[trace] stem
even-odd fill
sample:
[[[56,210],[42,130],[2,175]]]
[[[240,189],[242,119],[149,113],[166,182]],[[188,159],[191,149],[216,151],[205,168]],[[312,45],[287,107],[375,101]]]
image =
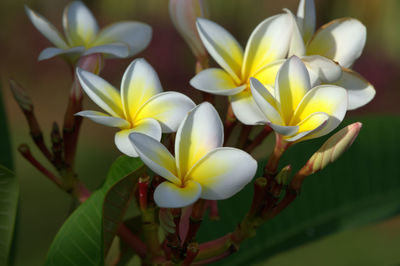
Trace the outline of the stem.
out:
[[[138,254],[141,258],[145,258],[146,254],[146,247],[142,240],[132,233],[128,227],[124,224],[121,224],[119,228],[117,233],[120,238],[133,250],[134,250],[136,254]]]
[[[60,179],[52,173],[46,168],[37,160],[35,159],[31,153],[29,146],[25,144],[23,144],[18,147],[18,149],[19,151],[26,160],[28,161],[37,169],[47,177],[54,183],[59,187],[62,187],[62,183]]]
[[[70,167],[73,167],[76,151],[79,133],[82,122],[82,117],[78,116],[75,116],[76,113],[82,110],[82,106],[83,97],[77,97],[74,93],[70,95],[68,104],[64,118],[63,132],[64,146],[64,155],[66,164]],[[72,91],[77,89],[73,87],[79,86],[80,90],[80,86],[77,80],[74,80]]]
[[[245,150],[249,153],[251,153],[256,147],[260,145],[267,136],[272,132],[272,128],[268,127],[270,126],[265,126],[262,131],[259,132],[251,143],[251,144],[246,147]]]
[[[227,110],[226,117],[224,127],[224,136],[225,140],[224,147],[226,143],[227,143],[232,132],[237,123],[237,120],[233,112],[233,110],[231,105],[230,103]]]
[[[62,169],[64,167],[63,154],[63,149],[62,140],[59,129],[58,124],[54,121],[51,134],[52,150],[54,156],[53,160],[53,164],[56,168],[58,170]]]
[[[189,220],[189,230],[185,242],[188,243],[194,241],[195,237],[203,219],[204,214],[207,208],[207,201],[205,200],[200,199],[194,204],[191,216]]]
[[[220,218],[218,208],[218,201],[216,200],[208,200],[208,207],[210,211],[209,214],[209,219],[212,220],[219,220]]]
[[[158,236],[158,224],[156,223],[155,216],[155,208],[152,206],[148,206],[146,210],[142,211],[142,229],[146,245],[148,248],[147,258],[150,260],[155,257],[157,257],[161,255],[161,250],[159,241]]]
[[[148,193],[148,189],[150,178],[151,177],[148,176],[144,177],[140,177],[138,182],[139,190],[138,188],[139,194],[139,204],[141,211],[145,211],[147,209]]]
[[[243,149],[246,145],[248,141],[249,136],[251,132],[252,127],[247,125],[242,125],[241,131],[240,133],[236,147],[240,148],[238,149]]]
[[[254,185],[254,191],[252,203],[249,213],[249,215],[255,216],[259,214],[261,212],[262,208],[265,203],[266,193],[267,180],[265,178],[261,177],[255,180]]]
[[[229,250],[232,244],[231,237],[231,233],[228,233],[228,234],[224,236],[214,240],[200,244],[200,250],[196,258],[196,261],[203,263],[203,261],[205,261],[209,259],[220,255]]]
[[[35,144],[46,158],[52,163],[53,161],[53,157],[51,153],[47,147],[44,142],[43,135],[39,124],[36,118],[34,111],[34,107],[31,99],[24,88],[19,84],[15,81],[10,79],[9,82],[10,87],[13,94],[14,98],[22,111],[27,121],[30,130],[30,134]]]
[[[277,171],[279,161],[284,152],[285,152],[290,145],[292,143],[288,143],[284,141],[283,141],[282,137],[280,134],[276,133],[276,141],[273,153],[270,156],[264,171],[267,178],[269,180],[273,178]]]
[[[191,265],[194,260],[199,252],[199,244],[197,243],[190,243],[187,248],[186,258],[185,259],[182,264],[182,266],[187,266]]]

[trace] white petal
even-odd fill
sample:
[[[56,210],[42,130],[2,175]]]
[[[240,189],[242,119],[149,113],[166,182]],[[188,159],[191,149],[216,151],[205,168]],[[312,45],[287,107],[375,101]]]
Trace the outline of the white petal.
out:
[[[143,119],[135,124],[133,128],[120,131],[116,133],[115,138],[115,143],[118,149],[123,153],[129,156],[133,157],[137,157],[139,156],[129,139],[129,135],[132,133],[137,132],[147,135],[151,137],[157,141],[160,141],[162,135],[161,128],[159,124],[156,120],[152,119]]]
[[[245,80],[251,76],[258,70],[274,60],[285,58],[288,52],[292,31],[290,18],[286,13],[268,18],[259,24],[252,33],[247,43],[245,51],[243,68],[242,69],[242,79]]]
[[[307,69],[309,73],[311,82],[311,86],[313,87],[322,83],[332,83],[338,81],[342,75],[342,71],[340,65],[328,58],[317,55],[312,56],[305,56],[301,58]]]
[[[83,2],[79,1],[74,1],[68,4],[64,10],[63,19],[63,23],[65,34],[67,37],[68,41],[71,46],[83,45],[86,46],[90,44],[94,39],[96,35],[98,30],[98,26],[96,21],[93,15]]]
[[[117,57],[128,57],[130,52],[129,48],[126,44],[122,43],[111,43],[109,44],[102,45],[96,46],[94,46],[85,51],[84,55],[87,55],[95,53],[101,53]]]
[[[307,55],[321,55],[337,61],[342,67],[350,67],[361,54],[365,45],[366,39],[366,27],[358,20],[351,18],[345,18],[341,19],[335,20],[323,26],[317,31],[307,47]]]
[[[246,88],[246,85],[238,86],[230,75],[225,71],[221,69],[215,68],[210,68],[200,72],[194,77],[190,80],[190,84],[195,88],[202,91],[217,95],[233,95],[241,91]]]
[[[292,26],[292,30],[291,39],[289,47],[288,57],[293,56],[291,55],[301,56],[305,55],[306,48],[305,45],[302,34],[301,34],[299,26],[297,22],[297,19],[290,10],[286,9],[283,10],[288,14],[289,18],[290,16]]]
[[[140,58],[141,59],[136,59],[129,65],[124,74],[122,80],[121,85],[121,89],[122,101],[126,117],[133,121],[138,111],[142,105],[146,102],[153,96],[163,91],[157,74],[151,65],[144,59]]]
[[[129,48],[129,53],[126,57],[135,55],[145,49],[149,44],[151,40],[152,36],[152,30],[150,26],[144,23],[131,21],[125,22],[120,22],[112,24],[108,26],[101,30],[95,40],[93,45],[102,45],[111,43],[120,42],[125,43]]]
[[[317,137],[322,136],[329,133],[337,127],[343,119],[346,113],[347,107],[347,93],[344,88],[333,85],[321,85],[314,88],[308,92],[302,101],[299,105],[291,122],[291,124],[296,124],[304,120],[312,114],[319,112],[323,112],[330,116],[328,121],[326,125],[319,131],[317,133],[308,135],[306,139],[313,137],[313,138]]]
[[[313,35],[315,31],[316,25],[316,16],[315,5],[314,0],[300,0],[297,12],[297,16],[300,20],[301,29],[304,41],[306,43],[310,40]]]
[[[242,62],[243,62],[243,51],[240,45],[232,35],[221,26],[209,20],[202,18],[197,18],[197,28],[201,39],[203,43],[207,50],[217,63],[225,70],[229,73],[236,82],[240,82]]]
[[[65,49],[69,47],[68,46],[64,40],[64,39],[55,27],[50,23],[49,23],[47,19],[37,13],[26,6],[25,7],[25,11],[27,15],[36,29],[40,32],[51,42],[56,46],[59,48]]]
[[[282,65],[286,60],[284,59],[279,59],[281,60],[276,60],[268,64],[254,73],[252,77],[253,77],[259,80],[262,84],[266,85],[275,86],[276,78],[278,72]]]
[[[145,118],[152,118],[157,120],[160,124],[164,133],[171,133],[177,131],[180,124],[183,120],[187,113],[196,106],[194,102],[189,98],[185,95],[181,93],[175,92],[164,92],[156,95],[151,98],[141,107],[136,116],[135,120],[139,120]]]
[[[257,161],[252,158],[249,154],[239,149],[223,147],[214,150],[205,155],[191,170],[188,174],[187,177],[202,185],[202,191],[201,198],[211,200],[221,200],[229,198],[238,192],[251,181],[255,174],[257,169]]]
[[[95,111],[82,111],[75,114],[76,115],[86,117],[97,123],[107,126],[112,127],[125,128],[129,128],[131,124],[127,121],[121,118],[117,117],[113,117],[103,113]]]
[[[100,107],[107,112],[113,116],[118,117],[124,117],[122,106],[121,98],[119,92],[110,84],[106,81],[100,77],[90,72],[84,70],[80,68],[77,68],[76,73],[81,85],[83,89],[90,98]]]
[[[272,123],[267,123],[274,131],[284,136],[291,136],[295,134],[299,131],[299,127],[297,126],[290,126],[280,125]]]
[[[157,205],[161,208],[180,208],[188,206],[196,202],[199,198],[201,194],[201,185],[193,181],[187,181],[184,187],[180,187],[170,182],[166,181],[157,186],[154,193],[154,199]]]
[[[200,158],[210,151],[218,147],[222,146],[224,138],[223,135],[223,124],[215,108],[209,102],[204,102],[196,107],[191,111],[188,114],[179,127],[176,135],[175,146],[175,154],[177,162],[177,166],[180,176],[184,176]]]
[[[260,109],[264,114],[268,121],[277,124],[283,124],[283,122],[278,111],[277,103],[275,99],[271,93],[256,79],[251,77],[250,81],[250,85],[252,94],[256,103]]]
[[[152,171],[179,186],[181,185],[181,182],[177,175],[175,159],[164,145],[163,145],[158,141],[153,138],[141,133],[136,133],[129,134],[129,138],[133,145],[136,151],[139,155],[141,159]]]
[[[303,62],[296,56],[291,56],[282,66],[279,71],[277,75],[275,89],[275,97],[279,103],[281,115],[286,125],[288,125],[297,107],[303,98],[306,94],[311,88],[310,80],[308,72]]]
[[[340,80],[335,83],[339,86],[344,88],[347,90],[348,98],[348,110],[353,110],[363,106],[370,102],[374,98],[376,93],[374,87],[366,80],[359,74],[351,70],[347,69],[343,69],[343,74]]]
[[[78,47],[63,49],[52,47],[46,48],[43,50],[41,52],[38,58],[39,61],[49,59],[56,56],[60,55],[69,54],[80,54],[86,49],[82,46],[78,46]]]
[[[233,111],[237,119],[242,123],[248,125],[256,125],[260,122],[265,122],[265,116],[255,102],[250,90],[247,89],[235,95],[229,96],[230,102],[231,102]]]
[[[317,137],[317,133],[320,131],[328,124],[330,117],[328,114],[321,112],[318,112],[311,114],[305,119],[301,121],[298,125],[299,128],[298,133],[291,137],[287,138],[285,138],[285,141],[290,142],[297,142],[301,141],[315,137]]]

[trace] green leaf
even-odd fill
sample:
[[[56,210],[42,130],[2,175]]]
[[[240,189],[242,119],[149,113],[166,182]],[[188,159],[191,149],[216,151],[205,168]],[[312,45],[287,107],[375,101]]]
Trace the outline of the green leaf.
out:
[[[321,172],[307,178],[303,185],[302,193],[289,207],[276,217],[260,227],[255,237],[247,240],[242,244],[238,252],[215,264],[222,265],[241,265],[245,263],[253,263],[271,256],[279,252],[319,238],[332,233],[378,221],[396,214],[400,213],[400,185],[398,155],[399,148],[398,139],[398,133],[400,129],[400,118],[393,116],[378,116],[374,117],[348,120],[343,122],[343,126],[359,120],[363,123],[363,127],[358,137],[351,148],[340,158]],[[234,197],[219,203],[221,220],[217,222],[205,221],[202,226],[198,235],[201,242],[216,238],[234,230],[250,206],[253,185],[249,185],[240,193]],[[320,147],[327,137],[297,144],[289,149],[283,158],[280,167],[292,164],[294,172],[299,169],[316,150]]]
[[[10,257],[9,259],[13,240],[15,223],[16,219],[18,203],[19,195],[19,188],[18,181],[15,177],[13,173],[2,165],[0,165],[0,265],[9,265]]]
[[[0,164],[1,164],[11,169],[13,168],[12,163],[12,157],[10,141],[7,123],[6,115],[2,97],[1,86],[0,84],[0,148],[1,146],[0,153]]]
[[[46,259],[45,265],[51,266],[77,265],[94,266],[104,265],[104,254],[109,248],[132,195],[133,188],[144,167],[140,159],[121,156],[114,162],[102,187],[94,192],[89,199],[84,202],[80,207],[76,209],[63,225],[57,234],[51,246]]]

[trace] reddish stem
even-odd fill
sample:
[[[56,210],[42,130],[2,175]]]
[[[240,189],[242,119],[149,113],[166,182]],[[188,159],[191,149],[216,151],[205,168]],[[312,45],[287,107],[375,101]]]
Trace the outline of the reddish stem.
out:
[[[213,257],[203,260],[194,262],[193,265],[206,265],[217,261],[227,257],[233,253],[231,250],[227,250],[222,253]]]
[[[182,264],[182,266],[187,266],[191,265],[194,260],[199,252],[199,244],[197,243],[190,243],[187,248],[186,257]]]
[[[226,117],[224,125],[224,136],[225,142],[224,146],[227,143],[232,132],[237,123],[237,120],[233,112],[233,110],[231,104],[229,104],[227,111]]]
[[[146,246],[142,241],[142,240],[132,233],[129,228],[125,225],[121,224],[119,228],[117,233],[120,238],[133,250],[134,250],[136,254],[138,254],[141,258],[145,258],[146,256]]]
[[[31,153],[28,145],[24,144],[21,144],[18,149],[19,151],[25,159],[29,161],[32,165],[47,177],[54,183],[59,187],[62,187],[62,183],[60,179],[52,173],[46,168],[37,160],[35,159]]]
[[[150,177],[148,176],[144,177],[140,177],[138,182],[139,190],[138,188],[139,194],[139,205],[141,210],[143,211],[147,209],[148,195],[148,189]]]
[[[256,147],[260,145],[267,136],[272,132],[272,128],[267,125],[267,126],[264,127],[262,131],[259,132],[251,143],[245,149],[248,153],[252,152]]]
[[[74,94],[70,94],[69,100],[66,112],[64,118],[63,134],[64,146],[64,155],[65,161],[68,166],[72,167],[74,163],[79,133],[82,121],[82,117],[78,116],[75,116],[76,113],[82,110],[82,103],[83,97],[78,97]],[[76,79],[73,86],[80,86]]]
[[[267,164],[265,167],[265,174],[268,181],[273,178],[277,171],[279,161],[284,152],[285,152],[290,145],[292,143],[285,142],[280,134],[276,133],[276,141],[274,149],[268,160]]]
[[[246,145],[248,142],[249,136],[251,132],[252,126],[246,125],[242,125],[241,131],[240,133],[236,147],[240,148],[238,149],[243,149]]]
[[[216,200],[209,200],[208,203],[208,207],[210,211],[209,215],[209,219],[212,220],[219,220],[220,218],[218,208],[218,201]]]

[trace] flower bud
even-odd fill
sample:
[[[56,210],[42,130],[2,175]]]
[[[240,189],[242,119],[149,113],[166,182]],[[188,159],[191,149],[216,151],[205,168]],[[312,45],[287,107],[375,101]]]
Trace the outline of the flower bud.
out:
[[[291,165],[288,165],[284,167],[275,178],[277,183],[280,185],[284,185],[284,186],[288,184],[289,177],[292,169]]]
[[[10,88],[15,99],[21,109],[25,112],[32,112],[33,110],[33,106],[31,98],[30,98],[25,89],[21,86],[15,81],[11,79],[9,81]]]
[[[99,74],[103,66],[103,58],[102,54],[97,53],[95,54],[91,54],[84,56],[82,56],[79,60],[76,66],[87,71],[91,72],[95,74]]]
[[[172,234],[175,233],[175,229],[176,225],[175,226],[174,218],[170,210],[171,209],[164,208],[160,208],[159,213],[159,220],[161,228],[165,231]]]
[[[306,166],[309,170],[311,174],[321,170],[325,168],[329,164],[333,162],[343,154],[352,144],[356,138],[362,126],[362,123],[356,122],[342,129],[328,139],[321,147],[309,160]]]
[[[206,17],[207,10],[205,5],[204,0],[169,0],[169,8],[170,16],[174,25],[189,46],[196,58],[200,61],[207,56],[206,50],[202,43],[196,28],[196,21],[197,17]]]

